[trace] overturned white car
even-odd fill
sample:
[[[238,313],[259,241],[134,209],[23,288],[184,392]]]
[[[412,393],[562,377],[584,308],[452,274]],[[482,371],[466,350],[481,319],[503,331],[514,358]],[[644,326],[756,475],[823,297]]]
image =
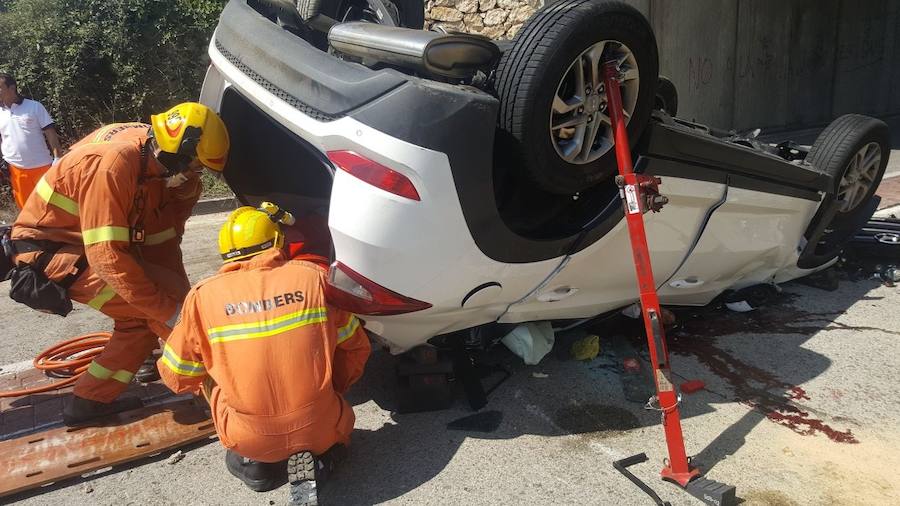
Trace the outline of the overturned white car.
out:
[[[622,92],[637,171],[662,177],[661,191],[670,201],[661,213],[645,215],[655,277],[663,305],[703,305],[725,290],[765,282],[782,282],[828,265],[876,207],[873,196],[889,158],[888,129],[881,121],[853,114],[836,119],[811,146],[763,143],[752,133],[723,132],[673,118],[671,88],[659,89],[657,46],[648,22],[633,8],[600,0],[564,0],[541,9],[509,43],[494,43],[480,37],[403,28],[422,23],[411,11],[417,2],[376,1],[389,15],[344,23],[311,9],[290,9],[278,1],[230,0],[208,49],[212,61],[200,99],[220,112],[231,133],[232,151],[224,175],[238,196],[249,204],[272,199],[298,216],[326,215],[332,242],[331,297],[364,317],[367,328],[401,351],[448,334],[472,340],[467,330],[497,323],[586,318],[629,305],[638,299],[622,205],[612,178],[616,166],[600,65],[614,57],[624,73]],[[340,20],[361,19],[344,9]]]

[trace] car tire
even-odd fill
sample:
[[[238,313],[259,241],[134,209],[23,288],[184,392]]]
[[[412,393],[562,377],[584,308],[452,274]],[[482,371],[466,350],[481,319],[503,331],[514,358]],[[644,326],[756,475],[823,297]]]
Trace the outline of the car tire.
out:
[[[658,85],[655,97],[655,109],[663,111],[672,117],[676,117],[678,108],[678,95],[677,90],[673,82],[666,77],[660,76],[658,80]]]
[[[323,0],[296,0],[296,9],[301,18],[306,21],[321,13],[322,9]],[[330,3],[326,0],[325,0],[325,3]]]
[[[856,216],[875,192],[886,169],[891,148],[889,128],[883,121],[866,116],[855,114],[847,114],[836,119],[818,136],[805,160],[834,178],[833,192],[837,198],[844,197],[847,201],[838,211],[833,221],[836,226],[854,221]]]
[[[500,104],[498,124],[502,153],[523,170],[538,187],[556,194],[574,194],[604,181],[617,170],[605,102],[605,93],[599,85],[603,79],[590,71],[593,63],[612,54],[622,60],[626,76],[621,88],[624,106],[629,113],[628,132],[633,147],[649,119],[654,105],[658,76],[658,56],[655,38],[649,23],[639,11],[622,2],[601,0],[563,0],[545,6],[528,21],[516,36],[510,49],[505,52],[498,67],[495,88]],[[592,89],[578,90],[579,68],[584,72],[582,81]],[[597,125],[592,136],[587,121]],[[561,127],[575,121],[579,126]],[[580,102],[583,106],[567,109]]]
[[[319,14],[323,14],[339,21],[345,21],[344,16],[351,7],[358,6],[362,8],[363,4],[368,4],[368,0],[296,0],[296,9],[302,19],[307,20]],[[397,26],[409,28],[420,29],[424,27],[424,0],[381,0],[392,13],[393,21]],[[346,19],[346,21],[359,20],[355,15],[352,19]],[[280,0],[266,0],[274,3]]]
[[[824,233],[818,238],[812,252],[802,258],[801,267],[812,268],[823,265],[838,255],[846,241],[852,238],[861,222],[870,218],[860,214],[871,212],[871,207],[866,205],[877,189],[885,171],[890,153],[890,134],[888,126],[881,120],[857,114],[849,114],[837,118],[822,131],[812,146],[805,160],[819,170],[832,176],[835,185],[822,205],[828,205],[832,202],[843,197],[845,201],[824,228]],[[809,237],[817,226],[812,225],[805,235]]]
[[[377,22],[370,14],[362,11],[369,5],[369,0],[260,0],[272,3],[295,2],[294,15],[306,21],[318,14],[322,14],[339,22],[352,21],[364,21]],[[392,14],[392,23],[398,26],[416,29],[421,29],[424,25],[424,0],[380,0]],[[329,51],[329,45],[326,33],[310,29],[304,36],[307,41],[320,50]]]

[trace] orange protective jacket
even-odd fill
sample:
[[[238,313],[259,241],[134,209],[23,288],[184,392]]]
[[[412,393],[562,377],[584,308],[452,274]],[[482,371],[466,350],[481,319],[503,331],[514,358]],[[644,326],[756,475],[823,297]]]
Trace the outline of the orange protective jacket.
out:
[[[138,122],[104,126],[79,142],[55,165],[41,179],[16,220],[11,238],[45,240],[83,246],[89,265],[106,283],[108,287],[148,319],[165,322],[174,314],[179,302],[167,295],[147,275],[138,260],[144,260],[184,274],[180,245],[185,223],[201,191],[199,177],[194,177],[177,189],[167,189],[162,174],[166,171],[151,155],[147,155],[144,179],[140,182],[142,166],[142,146],[146,143],[149,126]],[[134,240],[136,230],[143,230],[143,241]],[[33,254],[23,254],[18,260],[28,262]]]
[[[204,390],[210,400],[214,421],[222,443],[245,457],[265,462],[276,462],[304,449],[320,454],[337,442],[348,442],[355,418],[351,408],[341,395],[362,375],[370,350],[369,341],[358,319],[353,315],[328,305],[324,297],[325,271],[313,262],[300,259],[287,259],[281,250],[272,250],[243,261],[225,264],[218,274],[197,284],[186,297],[179,321],[168,338],[158,366],[163,380],[175,393]],[[216,385],[209,389],[211,379]]]

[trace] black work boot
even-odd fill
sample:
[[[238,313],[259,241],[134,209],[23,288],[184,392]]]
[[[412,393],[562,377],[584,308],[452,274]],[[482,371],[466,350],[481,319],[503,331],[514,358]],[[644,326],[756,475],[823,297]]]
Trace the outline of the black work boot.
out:
[[[68,426],[72,426],[125,411],[136,409],[143,407],[143,403],[139,398],[129,397],[119,399],[110,403],[104,403],[75,396],[72,396],[71,400],[64,406],[62,415],[64,424]]]
[[[155,353],[152,353],[141,365],[135,373],[134,378],[141,383],[150,383],[160,379],[160,375],[157,366],[157,362],[158,358]]]
[[[323,484],[332,477],[338,467],[348,457],[348,448],[340,443],[334,445],[322,454],[316,457],[316,480],[319,485]]]
[[[316,474],[317,462],[312,453],[308,451],[304,451],[293,454],[288,460],[287,467],[288,478],[290,485],[290,496],[289,505],[294,506],[318,506],[318,495]]]
[[[226,453],[226,464],[227,468],[231,474],[241,480],[249,488],[257,492],[264,492],[272,490],[284,484],[287,480],[284,461],[277,463],[269,463],[259,462],[243,457],[228,449]]]

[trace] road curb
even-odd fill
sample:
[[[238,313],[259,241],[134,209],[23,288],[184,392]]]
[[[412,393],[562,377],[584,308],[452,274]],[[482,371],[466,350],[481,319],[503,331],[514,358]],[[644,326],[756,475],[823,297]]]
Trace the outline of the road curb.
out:
[[[238,200],[233,196],[227,197],[199,200],[192,210],[192,215],[202,215],[235,210],[239,205]]]

